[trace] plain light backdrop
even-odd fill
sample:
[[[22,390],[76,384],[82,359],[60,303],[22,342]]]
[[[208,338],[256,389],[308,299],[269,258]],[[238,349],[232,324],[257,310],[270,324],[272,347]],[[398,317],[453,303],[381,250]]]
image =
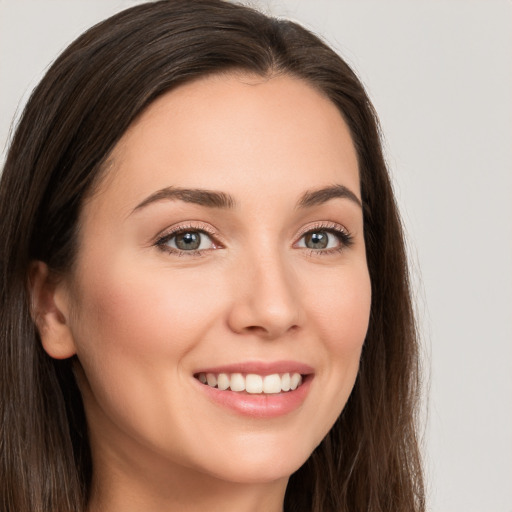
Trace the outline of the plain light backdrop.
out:
[[[251,4],[269,13],[297,20],[329,41],[360,75],[379,113],[385,138],[386,152],[407,233],[424,350],[426,389],[430,388],[425,427],[425,454],[430,511],[437,512],[512,512],[512,2],[505,0],[252,0]],[[130,0],[0,0],[0,149],[3,162],[11,128],[29,94],[53,59],[86,28],[119,10],[142,2]]]

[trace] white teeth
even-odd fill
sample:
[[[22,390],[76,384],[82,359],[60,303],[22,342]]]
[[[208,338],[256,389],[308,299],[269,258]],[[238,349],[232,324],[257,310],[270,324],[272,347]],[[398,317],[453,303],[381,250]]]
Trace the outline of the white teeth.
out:
[[[222,373],[218,375],[217,381],[217,385],[220,390],[227,390],[230,385],[230,380],[228,375],[224,373]]]
[[[208,386],[215,387],[217,384],[217,379],[215,375],[216,374],[208,373],[206,376]]]
[[[291,374],[287,373],[283,375],[281,379],[281,387],[282,391],[286,391],[285,392],[290,390],[290,375]]]
[[[271,394],[280,393],[281,391],[281,377],[277,374],[271,374],[273,375],[268,375],[263,378],[263,392]]]
[[[290,388],[291,390],[295,390],[301,383],[302,382],[302,378],[300,374],[295,373],[291,375]]]
[[[248,374],[246,377],[246,389],[247,393],[256,394],[263,392],[263,380],[261,376],[254,374]]]
[[[241,392],[245,391],[251,394],[277,394],[281,392],[293,391],[302,384],[302,376],[298,373],[272,374],[263,376],[255,374],[248,374],[245,376],[240,373],[235,373],[231,374],[223,373],[216,374],[212,373],[201,373],[196,376],[200,382],[211,387],[216,387],[221,391],[229,389],[236,392]]]
[[[236,373],[231,375],[230,383],[230,387],[232,391],[240,392],[241,391],[245,391],[245,379],[242,374],[238,373]]]

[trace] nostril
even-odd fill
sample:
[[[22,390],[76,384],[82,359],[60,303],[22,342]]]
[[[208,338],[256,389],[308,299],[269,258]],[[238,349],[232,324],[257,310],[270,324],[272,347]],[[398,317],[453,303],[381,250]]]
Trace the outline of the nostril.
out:
[[[246,330],[253,332],[257,332],[260,331],[267,332],[265,331],[267,330],[260,326],[250,326],[246,327]]]
[[[244,332],[254,334],[266,339],[272,339],[280,337],[294,332],[299,329],[299,325],[292,325],[287,329],[284,330],[280,329],[274,329],[263,327],[265,326],[252,325],[244,328]]]

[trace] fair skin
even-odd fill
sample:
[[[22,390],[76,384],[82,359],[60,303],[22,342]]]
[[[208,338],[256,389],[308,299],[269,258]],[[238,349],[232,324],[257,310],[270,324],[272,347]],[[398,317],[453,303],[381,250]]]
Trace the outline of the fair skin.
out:
[[[87,416],[94,467],[90,512],[181,511],[281,512],[288,477],[299,468],[325,436],[344,407],[355,380],[368,323],[371,297],[364,242],[357,159],[348,128],[334,105],[303,81],[287,76],[261,77],[233,74],[200,79],[161,96],[134,122],[113,151],[107,176],[82,209],[78,257],[71,273],[55,283],[43,263],[35,263],[32,274],[34,306],[44,348],[54,358],[79,357],[78,376]],[[199,381],[206,373],[262,377],[277,374],[282,384],[286,373],[301,375],[297,389],[267,392],[222,390]]]

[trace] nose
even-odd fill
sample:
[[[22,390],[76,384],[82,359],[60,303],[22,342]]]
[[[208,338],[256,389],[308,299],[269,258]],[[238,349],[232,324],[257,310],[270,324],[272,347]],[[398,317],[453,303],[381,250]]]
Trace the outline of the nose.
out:
[[[238,267],[235,278],[232,282],[234,287],[233,300],[228,317],[229,326],[235,333],[246,334],[251,333],[265,339],[272,340],[280,337],[299,328],[302,316],[298,291],[297,280],[291,267],[277,255],[271,256],[267,254],[263,257],[254,254],[250,261],[246,259]]]

